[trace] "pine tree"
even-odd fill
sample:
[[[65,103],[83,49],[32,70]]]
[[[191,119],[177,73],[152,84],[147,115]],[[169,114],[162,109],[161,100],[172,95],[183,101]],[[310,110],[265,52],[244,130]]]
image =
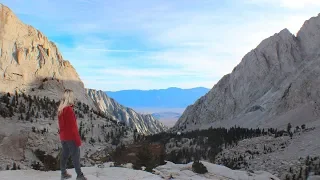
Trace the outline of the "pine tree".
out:
[[[10,106],[11,105],[13,107],[17,106],[16,105],[16,98],[17,97],[13,96],[11,102]]]
[[[308,178],[309,172],[309,168],[308,165],[305,169],[305,174],[304,175],[306,180]]]
[[[133,134],[134,140],[135,143],[137,140],[137,130],[135,128],[134,132],[134,136]]]
[[[290,133],[292,127],[291,123],[288,123],[287,128],[287,132]]]
[[[92,144],[96,143],[95,142],[95,139],[91,137],[89,142]]]
[[[8,107],[9,111],[9,115],[10,117],[14,116],[14,110],[12,106],[11,105]]]
[[[300,171],[298,177],[298,179],[302,178],[302,167],[300,167]]]
[[[141,169],[142,166],[144,166],[146,167],[146,171],[152,172],[152,168],[153,169],[155,165],[152,158],[152,154],[148,146],[146,145],[144,145],[140,150],[137,155],[137,159],[135,163],[134,164],[134,168],[137,169]]]
[[[26,116],[25,120],[28,121],[30,120],[30,115],[29,110],[26,114]]]
[[[15,89],[15,96],[18,100],[18,98],[19,97],[17,91]]]
[[[31,117],[34,117],[35,115],[34,107],[33,109],[32,107],[31,113]]]
[[[159,165],[163,165],[166,164],[165,159],[165,149],[163,148],[161,148],[161,152],[159,158]]]
[[[43,114],[44,118],[48,118],[49,116],[47,111],[45,110],[44,109]],[[46,109],[47,109],[47,108],[46,107]]]
[[[113,131],[110,132],[111,135],[110,136],[112,140],[114,136],[113,135]]]
[[[54,120],[55,120],[56,113],[55,109],[54,111],[52,111],[51,115],[51,119]]]
[[[1,99],[3,103],[5,103],[8,107],[8,105],[10,101],[9,97],[7,95],[3,95]]]
[[[305,163],[308,167],[310,164],[310,156],[307,156]]]
[[[16,163],[13,163],[13,168],[10,170],[17,170],[17,168]]]
[[[285,178],[285,180],[290,180],[290,178],[288,174],[287,174]]]
[[[109,131],[105,137],[105,141],[108,142],[110,138],[110,136]]]

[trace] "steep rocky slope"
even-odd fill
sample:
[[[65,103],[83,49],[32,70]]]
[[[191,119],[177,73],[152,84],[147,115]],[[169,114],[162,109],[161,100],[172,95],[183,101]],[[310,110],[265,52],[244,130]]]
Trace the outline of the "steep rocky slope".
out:
[[[319,90],[320,86],[320,25],[320,15],[307,20],[296,37],[286,29],[261,42],[256,48],[244,56],[240,64],[235,67],[232,73],[226,75],[204,96],[188,107],[172,130],[188,130],[202,128],[207,128],[211,126],[219,126],[228,127],[236,125],[246,127],[283,127],[290,122],[299,125],[306,123],[310,123],[318,119],[319,113],[320,94]]]
[[[61,96],[61,94],[65,88],[72,89],[79,100],[93,107],[93,102],[86,94],[83,84],[76,71],[70,63],[64,59],[54,43],[50,41],[38,30],[20,21],[9,8],[1,4],[0,5],[0,84],[1,82],[0,91],[3,92],[13,92],[16,90],[20,92],[26,92],[42,96],[46,95],[56,99]],[[57,80],[53,86],[46,82],[48,80],[52,80],[57,78]],[[40,91],[47,86],[51,86],[46,88],[53,90],[47,91]]]
[[[97,105],[101,110],[110,114],[116,119],[130,127],[136,129],[139,133],[148,134],[152,134],[162,132],[166,130],[168,129],[162,124],[162,123],[157,120],[153,118],[153,116],[148,114],[146,115],[137,113],[133,109],[125,107],[116,102],[114,99],[108,97],[105,92],[91,89],[87,89],[87,93],[97,104]]]

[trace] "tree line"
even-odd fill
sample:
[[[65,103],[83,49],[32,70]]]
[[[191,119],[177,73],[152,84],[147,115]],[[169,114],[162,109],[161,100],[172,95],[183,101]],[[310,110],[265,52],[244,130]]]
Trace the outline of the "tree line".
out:
[[[195,160],[208,160],[214,164],[216,157],[224,148],[237,145],[239,141],[256,137],[267,135],[278,137],[288,135],[287,131],[279,130],[274,128],[264,129],[243,128],[235,126],[229,129],[223,128],[211,128],[203,130],[196,130],[188,132],[179,133],[167,132],[163,132],[158,134],[147,136],[142,139],[151,143],[160,143],[165,145],[167,152],[166,156],[166,160],[171,161],[175,163],[188,163]],[[225,159],[224,164],[230,167],[237,168],[237,162],[244,158],[240,157],[237,159]],[[291,126],[289,129],[291,130]]]

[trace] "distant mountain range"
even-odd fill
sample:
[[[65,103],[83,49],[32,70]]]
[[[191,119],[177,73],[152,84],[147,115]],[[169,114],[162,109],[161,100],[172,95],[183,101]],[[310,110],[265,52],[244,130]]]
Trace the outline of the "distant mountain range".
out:
[[[120,103],[128,107],[135,108],[185,108],[189,105],[195,103],[195,101],[206,94],[210,90],[203,87],[198,87],[190,89],[184,89],[172,87],[173,88],[154,90],[124,90],[112,92],[113,91],[106,91],[107,95],[112,98],[113,98]]]

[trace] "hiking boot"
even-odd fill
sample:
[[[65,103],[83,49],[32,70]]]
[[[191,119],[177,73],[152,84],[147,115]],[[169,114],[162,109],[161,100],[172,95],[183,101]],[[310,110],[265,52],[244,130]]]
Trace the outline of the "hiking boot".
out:
[[[83,174],[83,173],[77,177],[76,180],[87,180],[87,179]]]
[[[64,180],[69,179],[73,176],[71,175],[66,172],[66,173],[61,174],[61,180]]]

